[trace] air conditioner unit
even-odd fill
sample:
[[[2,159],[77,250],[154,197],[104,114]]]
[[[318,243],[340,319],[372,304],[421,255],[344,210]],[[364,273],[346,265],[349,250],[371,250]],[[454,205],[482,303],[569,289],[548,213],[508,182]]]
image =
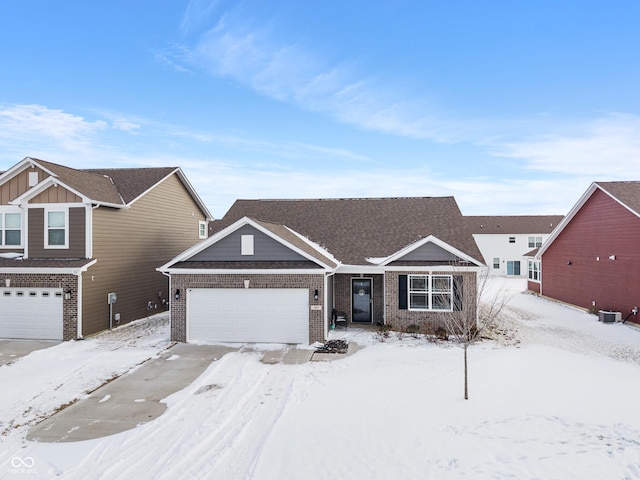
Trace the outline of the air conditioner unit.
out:
[[[601,310],[600,312],[599,310],[599,321],[606,323],[620,322],[621,320],[621,312],[605,311]]]

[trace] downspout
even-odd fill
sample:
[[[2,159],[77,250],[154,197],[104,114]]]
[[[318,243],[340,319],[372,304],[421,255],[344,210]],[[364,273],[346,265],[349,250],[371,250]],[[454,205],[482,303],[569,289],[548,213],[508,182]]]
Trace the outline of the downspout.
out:
[[[83,297],[82,288],[82,271],[75,274],[77,278],[77,307],[76,305],[77,311],[77,339],[83,339],[82,324],[82,301]]]

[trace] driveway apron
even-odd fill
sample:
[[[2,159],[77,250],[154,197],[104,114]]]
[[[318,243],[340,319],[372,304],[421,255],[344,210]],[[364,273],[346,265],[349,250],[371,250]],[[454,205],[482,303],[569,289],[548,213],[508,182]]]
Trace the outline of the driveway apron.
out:
[[[22,340],[0,339],[0,366],[6,365],[12,363],[20,358],[28,355],[34,351],[51,347],[60,343],[59,341],[51,340]]]
[[[159,357],[146,362],[132,372],[124,375],[96,390],[88,397],[77,402],[40,423],[31,429],[27,436],[28,440],[44,442],[72,442],[99,438],[131,429],[142,423],[148,422],[160,416],[167,408],[161,400],[186,387],[205,371],[211,362],[219,359],[226,353],[237,350],[231,347],[212,345],[177,344],[167,350]]]

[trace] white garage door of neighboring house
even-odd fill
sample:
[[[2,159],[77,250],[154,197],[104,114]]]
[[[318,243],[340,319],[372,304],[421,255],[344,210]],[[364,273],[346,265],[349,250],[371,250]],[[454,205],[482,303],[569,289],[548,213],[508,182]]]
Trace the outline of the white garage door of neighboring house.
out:
[[[63,291],[58,289],[28,288],[0,288],[0,338],[33,339],[63,340]]]
[[[309,343],[309,293],[307,289],[277,289],[187,289],[187,341],[279,343]]]

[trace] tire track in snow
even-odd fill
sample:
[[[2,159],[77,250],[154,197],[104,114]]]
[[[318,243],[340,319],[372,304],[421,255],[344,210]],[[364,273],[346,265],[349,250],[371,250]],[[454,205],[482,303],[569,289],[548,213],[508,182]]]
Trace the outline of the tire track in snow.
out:
[[[235,479],[250,478],[250,472],[259,455],[265,440],[280,416],[291,393],[292,384],[289,366],[260,364],[257,355],[242,353],[230,353],[210,366],[208,370],[188,388],[175,394],[178,398],[169,402],[169,409],[159,419],[126,433],[107,443],[101,442],[80,466],[69,472],[65,478],[148,478],[165,479],[186,478],[216,478]],[[150,444],[149,439],[158,438],[158,445]],[[113,457],[112,451],[117,451],[118,455]]]

